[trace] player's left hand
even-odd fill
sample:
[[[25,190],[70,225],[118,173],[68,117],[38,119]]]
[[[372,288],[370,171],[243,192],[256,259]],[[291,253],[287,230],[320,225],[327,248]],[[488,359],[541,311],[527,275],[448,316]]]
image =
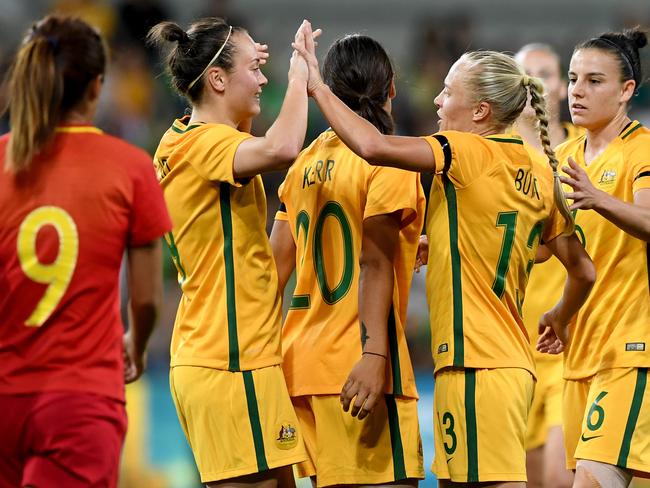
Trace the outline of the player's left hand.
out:
[[[586,172],[576,163],[572,157],[568,157],[568,161],[569,167],[565,166],[561,169],[569,176],[560,176],[561,182],[572,187],[573,193],[566,193],[566,198],[574,201],[570,206],[570,210],[583,209],[594,209],[606,193],[598,189],[593,185]]]
[[[139,354],[136,349],[133,339],[129,331],[123,335],[123,348],[124,370],[124,375],[125,383],[130,383],[136,381],[141,376],[144,371],[146,363],[146,355]]]
[[[537,342],[536,348],[539,352],[551,354],[558,354],[563,352],[569,338],[568,324],[562,324],[555,320],[552,310],[543,315],[540,319],[538,327],[538,331],[540,335]]]
[[[340,400],[344,411],[348,412],[352,403],[351,415],[361,420],[370,414],[383,394],[386,370],[386,357],[381,355],[369,354],[363,354],[361,358],[355,365],[349,375],[344,385],[340,396]]]
[[[267,63],[268,57],[269,59],[268,45],[255,42],[255,46],[257,53],[260,67],[261,66]]]

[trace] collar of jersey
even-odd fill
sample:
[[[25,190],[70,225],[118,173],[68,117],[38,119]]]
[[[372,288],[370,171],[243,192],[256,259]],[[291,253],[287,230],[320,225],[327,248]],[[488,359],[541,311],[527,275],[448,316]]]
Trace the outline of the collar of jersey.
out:
[[[202,122],[196,122],[190,125],[187,125],[187,121],[188,123],[191,116],[187,115],[180,119],[176,119],[173,123],[172,130],[178,133],[183,134],[191,130],[205,124]]]
[[[75,125],[71,124],[69,125],[63,124],[56,127],[55,132],[60,133],[86,133],[103,134],[103,131],[100,129],[91,125]]]
[[[514,144],[523,145],[524,143],[521,137],[521,136],[511,133],[507,134],[493,134],[484,137],[497,142],[510,143]]]
[[[619,135],[620,139],[624,140],[625,139],[631,134],[641,127],[643,127],[643,124],[642,124],[636,120],[633,120]]]

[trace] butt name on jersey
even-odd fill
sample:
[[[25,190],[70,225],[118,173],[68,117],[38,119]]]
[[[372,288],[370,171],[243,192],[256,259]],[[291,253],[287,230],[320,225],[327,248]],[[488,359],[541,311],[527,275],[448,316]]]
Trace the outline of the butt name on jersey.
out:
[[[520,168],[517,172],[515,177],[514,184],[516,190],[522,193],[527,196],[540,200],[540,197],[537,184],[537,179],[530,170],[524,170]]]
[[[335,164],[335,160],[327,159],[326,161],[318,160],[315,164],[308,166],[304,169],[302,188],[304,189],[317,183],[323,183],[332,179],[331,174]]]

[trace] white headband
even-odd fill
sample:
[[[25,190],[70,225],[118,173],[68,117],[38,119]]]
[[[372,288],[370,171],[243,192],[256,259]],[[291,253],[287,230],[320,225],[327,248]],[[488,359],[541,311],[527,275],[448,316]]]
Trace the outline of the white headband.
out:
[[[223,50],[229,39],[231,35],[232,31],[232,26],[230,26],[228,34],[223,44],[219,49],[211,60],[203,70],[188,86],[187,91],[189,92],[194,85],[205,73],[208,69],[217,59]]]

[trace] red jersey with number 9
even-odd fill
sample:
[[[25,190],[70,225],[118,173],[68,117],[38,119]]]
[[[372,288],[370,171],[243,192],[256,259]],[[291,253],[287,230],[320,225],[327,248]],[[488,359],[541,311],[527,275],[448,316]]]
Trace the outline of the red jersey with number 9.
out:
[[[119,272],[125,249],[150,243],[171,229],[171,222],[148,154],[91,126],[65,126],[57,129],[53,143],[37,156],[27,172],[16,174],[4,170],[8,134],[0,138],[0,283],[0,394],[18,394],[51,391],[81,391],[103,395],[120,400],[124,399],[122,345],[123,330],[119,304]]]

